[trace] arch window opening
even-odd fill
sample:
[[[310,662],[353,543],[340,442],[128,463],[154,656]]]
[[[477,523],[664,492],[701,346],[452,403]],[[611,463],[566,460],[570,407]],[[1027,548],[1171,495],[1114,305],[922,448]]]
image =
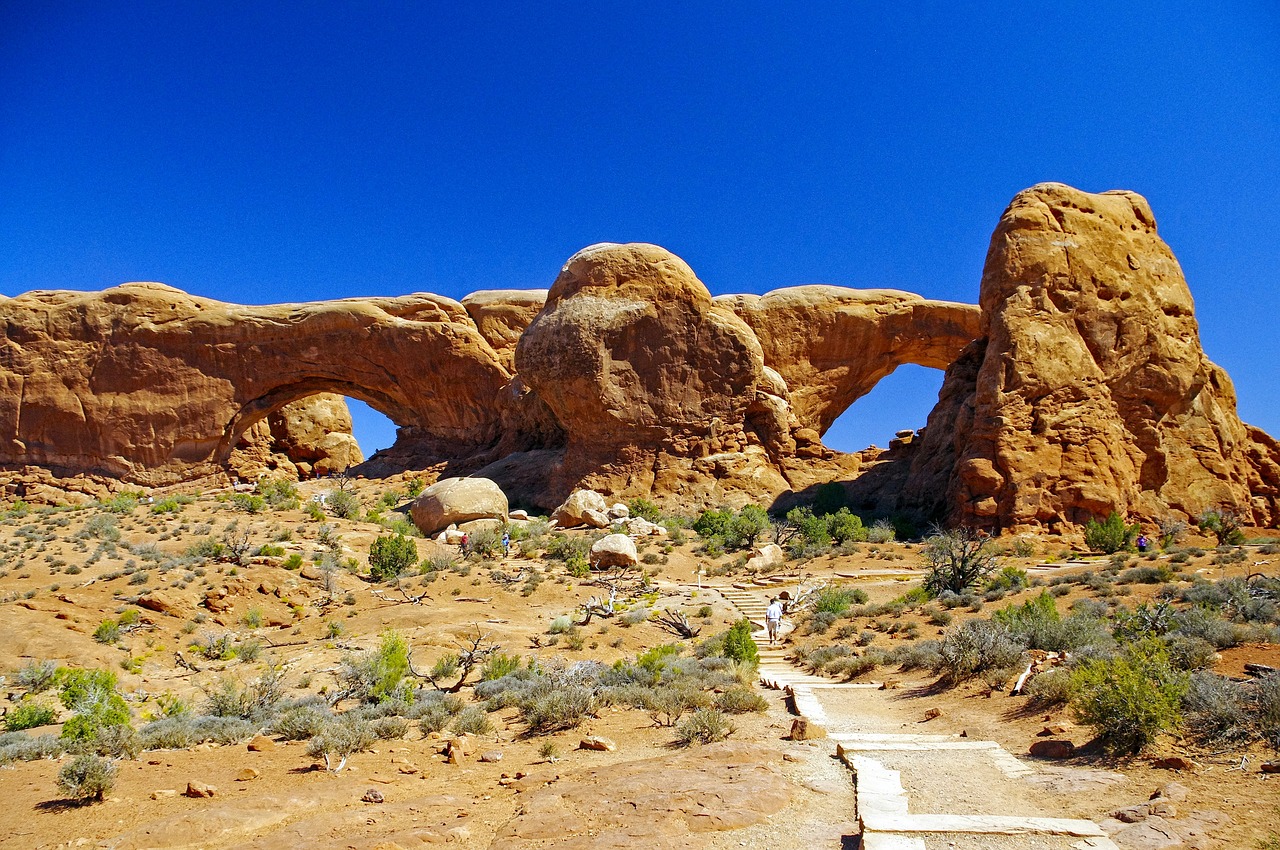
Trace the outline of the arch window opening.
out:
[[[275,472],[302,479],[320,477],[356,466],[373,455],[376,451],[390,447],[396,440],[397,427],[391,419],[363,401],[336,393],[320,393],[308,395],[273,409],[247,429],[238,440],[229,460],[231,466],[241,478],[249,480]]]
[[[365,459],[372,457],[378,451],[389,448],[396,442],[397,426],[389,417],[362,401],[347,396],[345,400],[352,419],[352,433]]]
[[[866,395],[853,402],[835,421],[823,436],[823,442],[828,448],[843,452],[856,452],[873,445],[885,449],[897,431],[908,429],[919,430],[926,425],[929,414],[936,404],[944,375],[940,370],[912,364],[904,364],[885,377]]]

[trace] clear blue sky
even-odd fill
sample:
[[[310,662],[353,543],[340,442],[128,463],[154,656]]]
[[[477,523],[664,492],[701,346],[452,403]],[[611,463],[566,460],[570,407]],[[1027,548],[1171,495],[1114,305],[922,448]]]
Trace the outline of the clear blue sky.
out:
[[[1127,187],[1147,196],[1191,283],[1206,350],[1236,381],[1243,418],[1280,436],[1276,326],[1280,308],[1280,5],[1273,2],[848,3],[300,3],[0,2],[0,294],[39,288],[98,289],[129,280],[158,280],[204,296],[253,304],[429,290],[456,297],[479,288],[547,287],[568,255],[597,241],[655,241],[684,257],[715,294],[817,282],[906,289],[939,298],[974,301],[990,231],[1014,192],[1051,179],[1092,191]],[[881,444],[899,427],[923,425],[942,377],[929,369],[902,369],[844,415],[827,439],[841,449]],[[362,422],[358,434],[367,450],[390,442]]]

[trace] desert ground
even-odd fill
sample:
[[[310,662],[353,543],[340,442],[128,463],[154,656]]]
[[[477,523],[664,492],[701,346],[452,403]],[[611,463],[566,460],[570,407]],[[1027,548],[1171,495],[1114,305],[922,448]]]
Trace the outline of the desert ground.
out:
[[[729,597],[790,595],[783,654],[793,669],[837,683],[879,683],[882,687],[832,692],[827,711],[852,724],[994,740],[1045,776],[1093,777],[1078,784],[1029,784],[1019,792],[1047,816],[1104,820],[1174,782],[1183,787],[1170,822],[1199,825],[1182,843],[1119,846],[1280,847],[1280,776],[1262,769],[1279,758],[1247,706],[1233,726],[1200,703],[1184,705],[1181,721],[1132,754],[1106,746],[1061,697],[1064,670],[1036,675],[1060,684],[1009,693],[1028,656],[949,678],[938,649],[964,624],[1047,597],[1065,621],[1076,613],[1110,629],[1146,628],[1163,637],[1186,677],[1248,689],[1266,667],[1280,668],[1280,620],[1264,593],[1248,610],[1214,592],[1280,576],[1280,534],[1244,528],[1245,544],[1225,547],[1193,528],[1149,553],[1091,554],[1058,538],[1000,538],[1000,570],[964,596],[932,598],[920,591],[926,574],[923,544],[886,539],[792,548],[793,557],[758,570],[750,548],[724,547],[664,516],[667,532],[639,540],[640,564],[630,571],[592,571],[577,559],[605,531],[548,529],[544,521],[513,522],[510,553],[468,552],[418,536],[404,515],[415,483],[403,477],[340,482],[356,505],[338,517],[320,501],[338,486],[324,479],[264,492],[149,493],[60,507],[11,504],[0,520],[0,657],[7,733],[0,741],[0,847],[415,847],[435,843],[498,848],[858,846],[853,780],[827,739],[790,740],[795,706],[783,692],[760,687],[753,667],[723,648],[723,636],[745,614]],[[132,730],[70,740],[65,723],[92,711],[70,699],[60,669],[110,671]],[[98,751],[117,771],[101,800],[79,798],[58,777],[80,752]],[[412,565],[397,577],[370,577],[370,548],[398,532],[416,547]],[[316,743],[344,720],[363,734],[340,769],[342,746]],[[977,810],[1001,810],[1000,791],[964,788]],[[1047,736],[1073,745],[1056,760],[1028,755]],[[377,667],[400,647],[409,664]],[[41,715],[47,722],[27,728],[15,718]],[[595,688],[576,709],[560,703]]]

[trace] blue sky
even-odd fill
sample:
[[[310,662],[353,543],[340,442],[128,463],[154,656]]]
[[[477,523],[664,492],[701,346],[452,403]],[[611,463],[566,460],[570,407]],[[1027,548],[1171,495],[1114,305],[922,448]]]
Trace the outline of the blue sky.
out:
[[[806,283],[902,288],[932,297],[974,302],[990,231],[1013,193],[1037,182],[1056,179],[1092,191],[1126,187],[1146,195],[1192,286],[1206,350],[1235,380],[1243,418],[1280,436],[1275,325],[1280,303],[1280,7],[1272,2],[1108,3],[932,3],[476,3],[254,3],[0,3],[0,294],[39,288],[97,289],[129,280],[158,280],[207,297],[252,304],[432,290],[455,298],[480,288],[546,287],[572,252],[597,241],[650,241],[684,256],[714,293],[756,291]],[[884,443],[896,428],[923,425],[942,378],[937,371],[904,367],[851,409],[827,437],[839,449]],[[358,434],[367,450],[390,442],[372,415],[361,413]]]

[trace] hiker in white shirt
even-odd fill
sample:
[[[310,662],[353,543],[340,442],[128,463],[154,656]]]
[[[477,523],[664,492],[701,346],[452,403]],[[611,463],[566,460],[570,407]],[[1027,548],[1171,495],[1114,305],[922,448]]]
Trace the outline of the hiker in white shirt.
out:
[[[771,645],[776,641],[783,613],[783,605],[779,599],[775,596],[766,610],[766,624],[769,641]]]

